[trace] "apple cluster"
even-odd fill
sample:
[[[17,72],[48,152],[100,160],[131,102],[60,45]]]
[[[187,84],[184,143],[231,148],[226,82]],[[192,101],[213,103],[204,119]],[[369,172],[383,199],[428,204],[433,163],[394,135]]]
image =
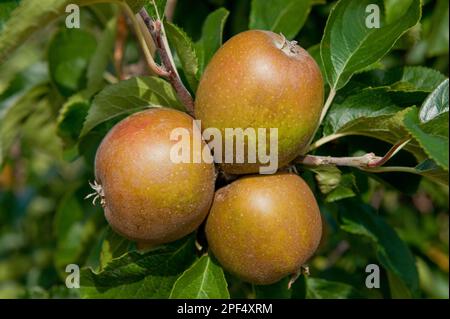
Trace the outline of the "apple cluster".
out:
[[[320,212],[313,194],[304,180],[296,174],[281,172],[269,175],[258,174],[261,163],[224,163],[217,165],[203,161],[199,163],[175,163],[170,160],[170,150],[175,142],[169,138],[170,132],[177,128],[195,131],[194,119],[185,113],[167,108],[154,108],[130,115],[111,129],[98,148],[95,163],[96,181],[107,221],[115,231],[142,246],[153,246],[177,240],[196,230],[206,220],[205,232],[209,250],[227,271],[245,281],[256,284],[271,284],[290,274],[296,273],[315,252],[321,239],[322,227]],[[195,116],[205,128],[213,127],[223,131],[227,128],[278,128],[278,163],[281,168],[285,167],[298,156],[304,153],[318,124],[323,105],[324,84],[319,68],[313,58],[294,42],[287,41],[283,36],[268,31],[252,30],[237,35],[225,43],[212,58],[201,79],[196,93]],[[216,190],[216,169],[238,176],[236,180]]]

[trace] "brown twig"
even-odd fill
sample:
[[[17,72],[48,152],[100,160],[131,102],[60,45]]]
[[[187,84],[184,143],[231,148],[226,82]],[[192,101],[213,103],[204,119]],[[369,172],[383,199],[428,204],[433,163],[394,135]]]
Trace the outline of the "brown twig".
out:
[[[124,79],[123,68],[122,62],[123,62],[124,51],[125,43],[128,33],[127,25],[125,16],[123,13],[119,13],[118,22],[116,40],[114,52],[114,65],[117,73],[117,77],[121,80]]]
[[[160,20],[153,20],[148,14],[144,7],[139,13],[151,35],[156,46],[163,66],[168,74],[166,77],[173,87],[182,103],[184,104],[189,114],[194,115],[194,102],[192,97],[188,90],[187,90],[178,74],[175,66],[171,57],[170,49],[168,47],[162,28],[162,24]]]
[[[382,158],[377,156],[373,153],[369,153],[362,156],[356,157],[342,157],[320,156],[308,155],[297,157],[296,163],[313,166],[331,165],[344,166],[355,167],[360,168],[373,167],[373,163],[379,162]]]
[[[366,169],[377,168],[383,165],[396,154],[405,146],[410,142],[411,138],[406,138],[401,140],[397,143],[382,157],[377,156],[373,153],[368,153],[362,156],[354,157],[340,157],[322,156],[306,155],[298,157],[295,161],[296,163],[313,166],[331,165],[342,166],[354,167],[362,169]]]
[[[168,76],[168,72],[166,71],[155,62],[153,56],[152,47],[148,40],[149,40],[147,36],[143,31],[148,32],[147,27],[144,25],[145,30],[141,30],[141,25],[139,21],[135,16],[133,12],[127,4],[123,2],[122,6],[126,14],[132,23],[135,34],[138,40],[142,50],[144,54],[145,60],[151,73],[160,76],[164,77]]]

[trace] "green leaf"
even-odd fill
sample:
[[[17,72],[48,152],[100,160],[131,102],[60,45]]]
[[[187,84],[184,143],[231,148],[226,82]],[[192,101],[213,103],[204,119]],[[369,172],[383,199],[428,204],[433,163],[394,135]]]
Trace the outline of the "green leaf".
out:
[[[106,52],[106,47],[113,44],[114,42],[107,44],[102,40],[101,40],[88,69],[88,88],[70,97],[60,109],[57,121],[58,129],[58,134],[69,147],[76,144],[80,135],[91,103],[90,101],[92,96],[100,89],[103,84],[103,72],[108,61],[106,56],[102,55]],[[113,40],[111,30],[105,30],[102,38],[107,42]],[[114,20],[110,20],[108,24],[114,22],[115,25],[115,18]],[[106,60],[102,60],[104,57]]]
[[[363,297],[353,287],[347,284],[316,278],[307,278],[306,283],[307,288],[306,293],[306,298],[309,299],[360,299]]]
[[[446,0],[437,0],[431,19],[431,27],[428,33],[426,38],[427,46],[427,56],[432,57],[441,55],[448,54],[449,42],[449,2]]]
[[[95,97],[89,110],[81,135],[82,137],[96,126],[111,119],[131,114],[138,111],[151,107],[163,106],[173,108],[182,109],[182,105],[179,101],[173,89],[169,83],[159,78],[153,77],[136,77],[106,87]]]
[[[11,17],[5,22],[0,18],[0,65],[8,55],[19,46],[23,44],[26,40],[36,32],[45,29],[43,28],[61,15],[65,14],[65,9],[68,4],[75,4],[81,6],[89,5],[98,2],[98,0],[43,0],[39,1],[31,0],[21,0],[19,5],[11,12],[13,5],[8,6],[7,10],[3,13]],[[148,0],[116,0],[119,2],[127,3],[135,12],[139,11]],[[166,1],[156,0],[158,4]],[[0,10],[2,14],[4,10]],[[14,1],[17,3],[20,1]]]
[[[373,89],[369,88],[348,97],[341,104],[334,104],[331,108],[324,121],[324,135],[337,134],[341,136],[358,135],[375,138],[391,144],[395,144],[410,135],[403,122],[405,116],[408,112],[418,110],[414,107],[402,109],[394,104],[387,92],[385,88],[377,88]],[[414,154],[418,161],[424,161],[427,157],[421,146],[416,141],[411,141],[406,145],[404,149]]]
[[[405,68],[402,73],[400,82],[395,80],[395,84],[383,87],[364,89],[358,93],[349,96],[339,104],[335,103],[331,108],[324,122],[324,136],[334,134],[343,135],[361,135],[376,138],[394,144],[411,134],[415,139],[407,144],[405,149],[415,155],[419,162],[423,161],[430,157],[434,159],[444,169],[448,170],[448,118],[448,93],[448,79],[438,86],[437,80],[442,79],[442,74],[423,68]],[[420,123],[417,114],[417,108],[413,107],[401,110],[392,100],[390,93],[394,90],[429,90],[437,86],[436,90],[429,96],[423,105],[420,112],[423,120],[436,118],[428,123]]]
[[[84,213],[80,204],[74,195],[74,190],[71,190],[63,197],[56,212],[54,222],[54,230],[56,238],[62,238],[66,236],[73,224],[80,221],[84,219]]]
[[[91,220],[90,222],[82,223],[78,222],[73,225],[69,229],[65,236],[58,238],[57,245],[55,252],[54,258],[55,266],[60,273],[64,274],[65,267],[69,264],[76,263],[85,251],[87,244],[91,238],[95,233],[95,226]]]
[[[22,0],[17,8],[12,12],[9,20],[4,24],[0,34],[0,65],[8,55],[15,49],[22,44],[32,35],[36,32],[42,29],[48,24],[58,17],[59,15],[63,14],[65,9],[68,4],[87,5],[96,2],[96,0],[43,0],[39,1],[29,0]]]
[[[5,99],[2,95],[8,88],[11,84],[11,82],[20,77],[28,78],[34,67],[35,69],[37,64],[39,67],[39,61],[43,57],[42,49],[38,43],[30,42],[20,47],[6,62],[2,64],[0,62],[0,100]],[[47,66],[45,66],[45,72],[47,72]],[[0,109],[2,103],[0,101]],[[41,62],[40,65],[44,65]]]
[[[419,144],[428,156],[432,159],[442,168],[448,172],[449,152],[449,141],[448,137],[449,123],[449,102],[448,98],[449,84],[448,78],[431,93],[422,106],[419,112],[416,110],[408,112],[404,118],[404,124],[408,130]]]
[[[201,75],[203,71],[215,53],[220,47],[222,45],[223,31],[226,21],[229,15],[229,11],[224,8],[220,8],[209,14],[205,21],[203,25],[201,38],[196,44],[196,49],[198,54],[199,60],[199,74]]]
[[[324,121],[324,135],[334,134],[349,131],[353,125],[354,126],[356,121],[362,122],[371,121],[371,118],[375,118],[385,116],[391,117],[402,109],[396,106],[387,94],[385,88],[377,88],[375,89],[365,89],[354,95],[349,96],[340,104],[335,103],[331,108]]]
[[[5,23],[10,17],[10,16],[14,9],[15,9],[19,6],[20,2],[20,0],[4,0],[0,5],[0,32],[3,28]]]
[[[321,71],[323,77],[325,77],[325,70],[322,59],[321,60],[320,49],[320,43],[315,45],[314,45],[309,48],[308,48],[307,52],[311,55],[318,65]]]
[[[54,37],[49,44],[48,56],[50,76],[53,81],[62,95],[69,96],[85,87],[86,81],[86,74],[89,62],[96,49],[96,39],[91,33],[78,29],[68,29],[62,28]]]
[[[95,92],[99,90],[104,82],[103,77],[105,71],[111,59],[112,54],[115,43],[117,22],[117,18],[118,17],[114,16],[107,22],[104,30],[100,38],[96,49],[88,66],[87,73],[87,88],[91,91]]]
[[[318,184],[321,193],[326,194],[330,193],[334,189],[340,185],[342,174],[340,170],[336,166],[328,165],[324,165],[322,166],[308,168],[315,173],[315,178]]]
[[[227,299],[230,297],[228,292],[227,285],[222,268],[217,263],[217,262],[210,257],[206,255],[203,256],[181,275],[176,281],[170,294],[170,298],[177,299]]]
[[[186,78],[192,91],[195,92],[197,88],[198,82],[199,63],[194,44],[187,34],[180,28],[166,20],[165,25],[165,29],[170,43],[175,49],[180,60],[183,71]]]
[[[95,226],[92,220],[84,221],[85,215],[81,205],[72,190],[67,193],[63,198],[60,203],[55,216],[54,229],[57,240],[56,249],[54,259],[55,265],[60,272],[63,273],[67,265],[78,261],[84,251],[89,240],[95,234]]]
[[[4,158],[5,158],[12,144],[22,130],[23,123],[27,120],[28,116],[36,109],[40,109],[37,106],[39,99],[48,92],[48,87],[44,85],[40,85],[33,88],[24,94],[14,103],[7,107],[0,109],[0,167],[2,166]]]
[[[95,238],[93,245],[90,246],[89,253],[86,258],[85,267],[92,269],[94,272],[98,272],[102,270],[113,260],[121,257],[127,253],[136,249],[136,244],[133,242],[123,237],[114,231],[112,229],[109,225],[105,225]]]
[[[405,114],[404,123],[406,127],[428,156],[436,162],[439,166],[448,171],[449,153],[448,125],[449,121],[449,115],[448,111],[425,123],[420,123],[417,108]]]
[[[193,235],[170,244],[158,247],[146,253],[130,252],[109,262],[105,268],[97,274],[89,269],[82,270],[80,283],[81,287],[81,297],[86,298],[168,298],[170,294],[172,287],[176,280],[195,260],[195,239]]]
[[[448,186],[449,184],[449,173],[437,165],[433,160],[429,159],[428,159],[416,166],[417,174],[421,175],[430,179],[434,181]]]
[[[67,146],[71,146],[76,144],[81,131],[83,127],[84,121],[88,112],[90,105],[89,99],[82,94],[76,94],[68,99],[61,108],[57,121],[57,128],[58,134],[63,140]]]
[[[395,69],[390,73],[394,73],[392,74],[387,73],[386,77],[392,81],[389,85],[389,91],[397,91],[414,92],[418,91],[427,92],[431,92],[437,88],[446,78],[443,74],[433,69],[428,68],[420,66],[408,66],[403,68],[400,74],[395,74],[397,73]],[[397,80],[393,83],[393,79]]]
[[[366,12],[367,5],[376,4],[381,8],[382,4],[380,0],[363,0],[359,1],[345,0],[340,0],[335,6],[331,12],[326,25],[324,36],[321,43],[321,54],[325,70],[327,80],[333,90],[337,90],[345,86],[354,73],[363,69],[380,60],[393,46],[397,40],[403,34],[412,27],[419,21],[421,14],[421,5],[420,0],[414,0],[401,18],[389,24],[382,24],[380,28],[367,28],[365,19],[369,16]]]
[[[397,19],[401,18],[404,13],[409,7],[411,4],[412,0],[383,0],[384,4],[386,19],[385,19],[387,24],[392,23],[396,21]]]
[[[350,174],[344,174],[341,179],[339,185],[330,192],[327,195],[325,199],[326,202],[333,202],[347,198],[350,198],[356,196],[354,189],[356,189],[356,182],[355,177],[353,174],[349,173]]]
[[[356,76],[341,94],[350,91],[347,93],[356,93],[362,89],[365,89],[369,86],[380,90],[385,89],[390,99],[399,106],[405,107],[422,104],[426,97],[442,83],[447,78],[436,70],[420,66],[408,66],[400,68],[398,67],[387,70],[378,69],[371,72],[365,72]]]
[[[130,8],[134,13],[136,13],[142,9],[145,5],[152,1],[153,0],[125,0],[125,1]]]
[[[391,272],[387,270],[387,274],[390,291],[390,297],[393,299],[411,299],[412,295],[405,283],[401,281],[399,277],[395,275]]]
[[[281,33],[289,39],[293,39],[299,32],[303,26],[310,12],[312,4],[312,0],[252,0],[249,27],[249,29],[254,29],[269,30],[277,33]]]
[[[5,77],[0,76],[0,81],[4,80],[4,82],[0,84],[0,87],[5,91],[0,96],[0,116],[25,95],[34,87],[48,82],[48,67],[46,63],[40,62],[33,57],[29,56],[33,64],[25,64],[23,69],[18,73],[10,75],[6,75]],[[13,71],[14,67],[11,68],[7,67],[0,67],[0,71]],[[20,49],[17,53],[21,56]],[[26,54],[22,57],[26,60]],[[15,56],[11,57],[13,61]],[[28,48],[26,45],[24,48]]]
[[[132,243],[128,240],[115,232],[108,226],[102,243],[100,254],[100,269],[104,269],[112,260],[120,257],[127,253],[130,249]]]
[[[167,3],[167,0],[146,0],[145,3],[146,1],[145,7],[150,17],[151,17],[156,20],[156,19],[161,18],[159,19],[164,19],[165,8]],[[140,1],[138,0],[131,0],[134,1]],[[139,9],[135,11],[139,11]]]
[[[117,20],[115,16],[106,23],[106,27],[101,36],[99,42],[90,62],[87,69],[87,89],[77,93],[69,98],[64,104],[60,110],[57,122],[58,128],[58,135],[63,139],[67,146],[71,146],[76,143],[83,127],[84,122],[89,110],[91,97],[103,86],[103,74],[110,60],[115,38]]]
[[[82,155],[86,164],[87,168],[94,174],[96,152],[102,141],[109,131],[119,122],[125,117],[118,117],[108,121],[104,122],[80,137],[77,146],[78,154]]]
[[[419,115],[421,122],[426,122],[431,120],[435,118],[444,113],[449,111],[449,81],[450,80],[446,79],[437,87],[435,91],[431,93],[422,106],[420,110]]]
[[[339,214],[340,225],[343,230],[352,234],[363,236],[371,240],[375,246],[377,257],[381,265],[398,278],[408,287],[411,297],[417,296],[419,285],[419,280],[414,258],[407,246],[398,236],[394,230],[379,216],[373,210],[369,205],[360,205],[353,203],[349,203],[348,205],[340,207]]]
[[[32,34],[34,30],[38,30],[55,18],[61,13],[67,4],[72,1],[48,0],[38,2],[30,0],[22,0],[19,6],[11,13],[11,17],[3,26],[3,28],[0,34],[0,65],[8,54],[18,46],[24,42],[24,40]]]
[[[52,107],[48,98],[42,98],[33,106],[34,110],[21,125],[20,130],[20,135],[21,145],[24,149],[28,148],[51,157],[55,163],[56,162],[62,159],[62,144],[60,139],[58,138],[56,130],[56,121]],[[39,135],[35,133],[39,131]]]

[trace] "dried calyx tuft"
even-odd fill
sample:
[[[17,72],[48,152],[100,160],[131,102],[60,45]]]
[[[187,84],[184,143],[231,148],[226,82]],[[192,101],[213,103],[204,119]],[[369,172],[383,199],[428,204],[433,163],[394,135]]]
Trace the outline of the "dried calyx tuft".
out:
[[[94,206],[98,198],[99,200],[100,198],[100,203],[103,208],[104,208],[106,203],[105,200],[104,192],[102,187],[95,179],[93,183],[92,184],[89,180],[89,184],[90,186],[95,192],[89,194],[84,198],[86,199],[94,197],[93,198],[92,202]]]

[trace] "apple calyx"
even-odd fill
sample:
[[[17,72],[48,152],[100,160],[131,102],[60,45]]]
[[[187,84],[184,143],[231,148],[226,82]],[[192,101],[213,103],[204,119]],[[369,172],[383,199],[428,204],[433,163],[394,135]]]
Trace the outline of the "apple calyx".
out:
[[[89,199],[89,198],[93,197],[92,204],[95,206],[97,199],[100,199],[100,204],[104,209],[106,204],[104,191],[101,185],[95,179],[93,183],[89,182],[90,187],[95,191],[93,193],[89,194],[85,197],[85,199]]]

